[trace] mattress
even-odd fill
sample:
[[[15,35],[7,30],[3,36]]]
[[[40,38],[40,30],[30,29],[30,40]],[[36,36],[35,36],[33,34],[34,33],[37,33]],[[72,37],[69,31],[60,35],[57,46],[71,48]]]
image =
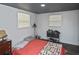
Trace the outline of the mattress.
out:
[[[38,39],[34,39],[32,40],[22,48],[21,49],[17,49],[13,50],[13,55],[49,55],[49,51],[46,50],[49,48],[46,49],[47,46],[51,48],[51,46],[50,46],[48,41]],[[59,54],[64,54],[64,49],[62,49],[62,45],[59,49],[60,49],[59,53],[60,52]],[[45,53],[46,51],[48,53]],[[43,52],[44,50],[45,52]],[[52,43],[51,42],[51,44],[52,44]],[[54,46],[54,45],[53,44],[53,46]],[[58,49],[58,48],[57,47],[57,49]],[[55,49],[54,48],[54,50],[55,50]],[[51,53],[50,52],[50,54],[51,54]],[[54,52],[54,54],[55,54],[55,53]],[[57,53],[56,52],[56,54],[57,54]]]

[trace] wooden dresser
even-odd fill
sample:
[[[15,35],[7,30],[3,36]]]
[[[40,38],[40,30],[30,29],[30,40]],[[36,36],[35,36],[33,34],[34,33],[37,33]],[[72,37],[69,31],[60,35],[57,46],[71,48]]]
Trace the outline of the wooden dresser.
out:
[[[0,55],[8,55],[12,54],[11,51],[12,51],[11,46],[11,39],[10,41],[4,40],[5,41],[1,41],[0,44]]]

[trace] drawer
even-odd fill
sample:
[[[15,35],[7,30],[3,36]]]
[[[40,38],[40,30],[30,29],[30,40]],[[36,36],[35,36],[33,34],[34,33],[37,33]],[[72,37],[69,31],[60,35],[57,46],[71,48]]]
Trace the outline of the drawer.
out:
[[[0,54],[1,56],[4,52],[0,47]]]

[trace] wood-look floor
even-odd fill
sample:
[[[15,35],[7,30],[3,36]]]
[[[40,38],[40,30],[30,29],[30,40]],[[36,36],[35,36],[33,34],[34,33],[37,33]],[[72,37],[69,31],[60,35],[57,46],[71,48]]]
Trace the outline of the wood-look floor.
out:
[[[63,43],[62,43],[64,48],[68,51],[66,54],[67,55],[79,55],[79,46],[69,44]]]

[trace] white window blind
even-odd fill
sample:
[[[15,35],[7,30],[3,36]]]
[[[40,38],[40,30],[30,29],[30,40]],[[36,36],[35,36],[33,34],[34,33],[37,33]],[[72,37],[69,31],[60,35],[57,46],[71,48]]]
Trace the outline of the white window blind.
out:
[[[49,16],[48,25],[51,26],[61,26],[62,20],[62,16],[60,15],[51,15]]]
[[[30,27],[30,15],[23,13],[19,12],[18,15],[18,26],[19,28]]]

